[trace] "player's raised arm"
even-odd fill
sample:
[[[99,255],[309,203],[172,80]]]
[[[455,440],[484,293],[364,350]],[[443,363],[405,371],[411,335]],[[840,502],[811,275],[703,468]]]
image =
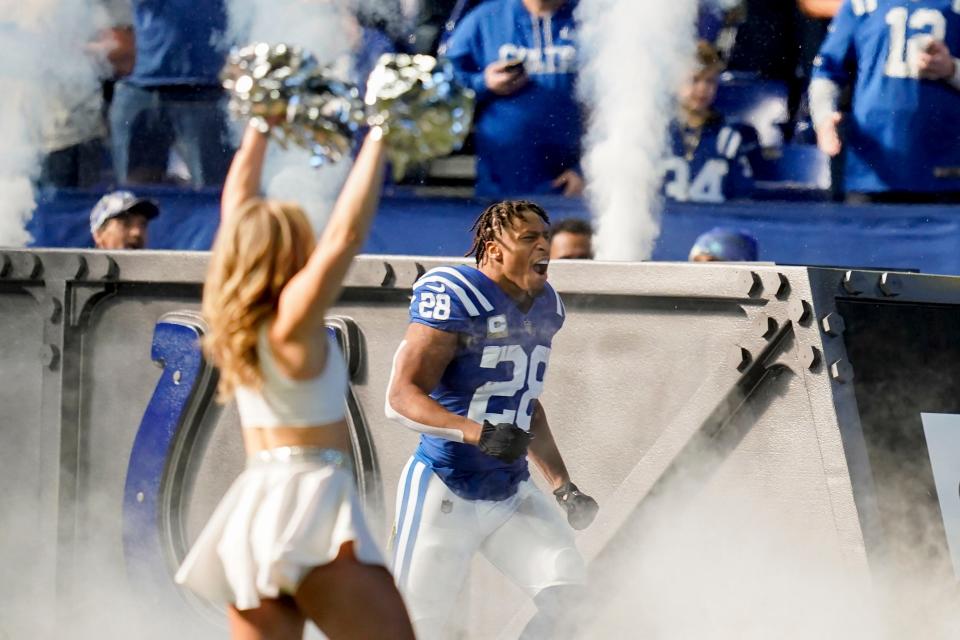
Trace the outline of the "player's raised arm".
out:
[[[447,410],[428,394],[437,386],[444,371],[456,353],[458,338],[457,333],[441,331],[418,323],[411,323],[396,353],[386,398],[385,410],[387,417],[411,429],[453,441],[474,444],[479,442],[482,426],[476,422]]]

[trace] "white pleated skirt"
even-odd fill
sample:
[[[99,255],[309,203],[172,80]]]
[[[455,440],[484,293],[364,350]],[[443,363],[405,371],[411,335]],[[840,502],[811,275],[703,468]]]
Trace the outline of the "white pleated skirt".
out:
[[[229,488],[176,573],[176,581],[216,604],[232,604],[240,610],[257,608],[262,598],[276,598],[283,594],[294,595],[303,577],[313,568],[329,563],[337,557],[343,544],[353,541],[356,558],[366,564],[385,565],[383,558],[365,522],[352,473],[344,455],[336,450],[284,447],[257,454]]]

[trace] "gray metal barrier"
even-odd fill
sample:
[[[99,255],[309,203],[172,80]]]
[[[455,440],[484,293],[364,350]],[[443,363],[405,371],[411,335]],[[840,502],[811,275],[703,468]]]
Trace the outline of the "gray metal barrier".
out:
[[[960,408],[953,385],[960,368],[960,280],[945,277],[763,265],[554,263],[550,276],[568,308],[567,326],[556,336],[543,403],[573,479],[602,504],[599,518],[577,541],[591,565],[595,594],[619,594],[593,603],[596,615],[617,618],[611,607],[631,607],[622,587],[622,569],[649,531],[672,517],[663,504],[685,504],[708,527],[717,514],[737,512],[729,497],[802,536],[801,545],[865,584],[882,567],[917,566],[952,582],[952,547],[960,538],[960,502],[952,417]],[[204,326],[197,312],[207,258],[205,253],[8,250],[0,253],[0,563],[0,637],[223,637],[222,613],[173,586],[171,573],[244,460],[235,409],[212,401],[217,374],[203,362],[195,343]],[[367,256],[357,259],[329,323],[350,359],[351,389],[348,403],[361,491],[382,543],[387,545],[397,479],[417,436],[384,419],[382,406],[392,355],[405,330],[410,286],[436,259]],[[533,610],[528,601],[480,559],[463,594],[463,637],[515,637]]]

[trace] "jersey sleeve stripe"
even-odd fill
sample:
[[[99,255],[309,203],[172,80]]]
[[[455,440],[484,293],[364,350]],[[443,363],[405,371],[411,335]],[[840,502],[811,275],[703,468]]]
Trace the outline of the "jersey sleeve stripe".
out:
[[[447,267],[440,267],[433,270],[433,272],[437,272],[452,275],[462,282],[474,295],[485,311],[492,311],[494,308],[487,298],[465,277],[460,272],[455,269]]]
[[[414,284],[413,289],[415,290],[427,283],[432,282],[437,282],[445,285],[449,287],[459,299],[464,307],[471,316],[478,316],[480,313],[476,306],[470,299],[466,292],[458,285],[445,276],[427,274]]]

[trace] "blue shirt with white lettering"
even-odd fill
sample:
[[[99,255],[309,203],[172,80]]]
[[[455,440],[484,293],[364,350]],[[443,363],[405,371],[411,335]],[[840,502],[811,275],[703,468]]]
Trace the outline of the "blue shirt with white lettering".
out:
[[[447,44],[446,56],[452,63],[459,80],[476,91],[478,100],[474,128],[477,157],[476,191],[480,196],[513,197],[526,194],[560,192],[550,184],[567,169],[579,170],[583,126],[581,110],[576,100],[577,47],[574,14],[577,0],[568,0],[553,14],[540,17],[531,15],[520,0],[488,0],[469,13],[456,28]],[[487,90],[483,70],[494,61],[521,60],[529,78],[528,84],[511,96],[498,96]]]
[[[457,352],[430,395],[447,410],[480,423],[511,423],[528,431],[535,404],[541,393],[548,365],[553,337],[563,324],[565,311],[557,293],[548,283],[526,313],[493,281],[476,268],[462,266],[433,268],[416,282],[410,309],[410,320],[440,330],[459,334]],[[423,434],[415,456],[427,464],[457,494],[468,499],[501,500],[513,495],[519,483],[529,477],[526,457],[509,464],[487,455],[475,446]]]
[[[846,122],[845,149],[845,186],[848,191],[867,193],[889,191],[954,192],[960,190],[960,93],[944,81],[920,79],[917,62],[924,48],[931,39],[943,40],[954,57],[960,55],[960,4],[954,0],[845,0],[831,24],[829,32],[814,63],[813,78],[825,78],[841,85],[853,82],[852,117]]]

